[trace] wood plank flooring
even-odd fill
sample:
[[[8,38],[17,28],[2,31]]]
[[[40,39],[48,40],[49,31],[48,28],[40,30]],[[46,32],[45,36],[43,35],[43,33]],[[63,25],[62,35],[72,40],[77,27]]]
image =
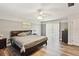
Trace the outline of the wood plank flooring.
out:
[[[41,48],[30,56],[79,56],[79,47],[77,46],[65,45],[61,45],[59,49],[58,47],[58,51],[57,49],[53,47],[53,50],[51,49],[46,48],[49,46],[46,47],[43,47]],[[20,54],[17,50],[10,46],[11,47],[8,47],[4,49],[0,49],[0,56],[20,56]]]

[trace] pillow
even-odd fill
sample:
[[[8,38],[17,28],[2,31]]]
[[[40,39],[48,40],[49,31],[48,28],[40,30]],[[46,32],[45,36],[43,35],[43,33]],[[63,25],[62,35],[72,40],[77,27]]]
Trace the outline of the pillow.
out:
[[[26,36],[30,35],[30,32],[21,32],[23,33],[19,33],[18,36]]]

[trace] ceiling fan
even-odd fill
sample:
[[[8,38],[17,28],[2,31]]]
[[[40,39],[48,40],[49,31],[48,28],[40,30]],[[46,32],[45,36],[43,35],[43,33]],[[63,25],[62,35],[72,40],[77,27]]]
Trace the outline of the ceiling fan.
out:
[[[38,9],[37,12],[38,12],[38,16],[37,19],[42,19],[47,15],[44,14],[44,10],[40,9]]]

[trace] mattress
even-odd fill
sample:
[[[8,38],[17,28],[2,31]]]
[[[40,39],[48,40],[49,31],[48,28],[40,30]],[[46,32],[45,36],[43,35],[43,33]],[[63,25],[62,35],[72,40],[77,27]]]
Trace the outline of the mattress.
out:
[[[12,37],[13,41],[17,46],[21,48],[20,52],[25,52],[25,48],[26,49],[30,48],[42,42],[47,40],[47,37],[45,36],[32,35],[28,35],[28,36],[19,37],[19,36]]]

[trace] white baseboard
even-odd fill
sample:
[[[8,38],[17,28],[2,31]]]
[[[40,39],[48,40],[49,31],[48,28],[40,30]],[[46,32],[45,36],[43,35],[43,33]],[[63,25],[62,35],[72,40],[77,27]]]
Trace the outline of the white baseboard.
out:
[[[74,42],[73,44],[77,46],[79,46],[79,42]]]
[[[72,45],[79,46],[79,42],[73,42],[75,43],[68,42],[69,45]]]

